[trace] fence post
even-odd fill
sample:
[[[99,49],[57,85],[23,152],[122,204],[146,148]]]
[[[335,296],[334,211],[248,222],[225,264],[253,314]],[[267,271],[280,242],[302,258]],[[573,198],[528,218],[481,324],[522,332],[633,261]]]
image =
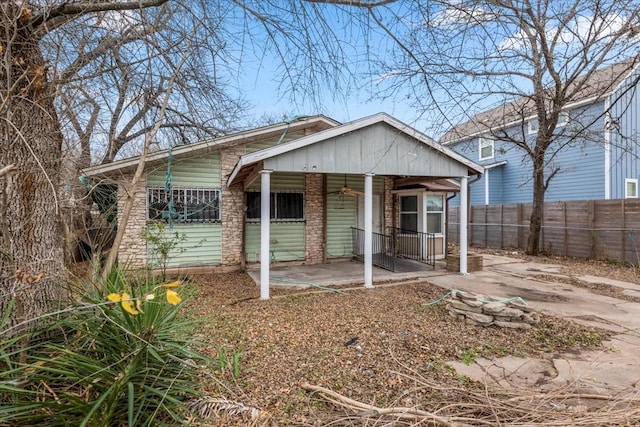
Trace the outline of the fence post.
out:
[[[523,207],[522,203],[518,203],[517,206],[517,226],[516,224],[517,232],[517,248],[521,250],[521,240],[522,218],[522,213]]]
[[[588,227],[590,235],[591,243],[590,254],[590,258],[593,259],[595,258],[596,250],[596,244],[597,244],[594,227],[595,208],[594,204],[594,200],[588,200]]]
[[[500,248],[502,249],[504,246],[503,234],[504,232],[504,221],[503,208],[503,204],[500,204]]]
[[[484,205],[484,217],[485,229],[484,238],[485,248],[488,248],[488,205]]]
[[[624,264],[626,261],[626,203],[626,199],[621,199],[621,216],[622,220],[621,229],[621,243],[622,241],[621,250],[621,260]]]

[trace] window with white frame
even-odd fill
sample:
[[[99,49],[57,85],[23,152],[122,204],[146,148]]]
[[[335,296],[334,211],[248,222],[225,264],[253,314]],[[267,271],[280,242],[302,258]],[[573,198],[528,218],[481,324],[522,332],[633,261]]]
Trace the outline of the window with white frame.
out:
[[[281,192],[270,192],[270,219],[273,221],[302,221],[305,219],[304,212],[304,193],[299,191],[285,191]],[[261,192],[257,191],[247,192],[246,218],[250,221],[256,221],[260,219],[261,215]]]
[[[426,233],[442,234],[444,217],[444,210],[443,195],[426,195]]]
[[[408,195],[406,196],[400,196],[400,226],[401,232],[412,232],[414,233],[418,231],[418,195]]]
[[[634,179],[629,178],[625,179],[625,198],[638,198],[638,179]]]
[[[537,133],[539,127],[539,123],[537,118],[533,118],[528,121],[528,133],[531,134]],[[557,127],[561,127],[567,125],[569,122],[569,114],[566,112],[560,112],[558,119]]]
[[[492,159],[494,156],[494,147],[495,139],[484,137],[479,139],[479,160],[483,160]]]
[[[220,221],[220,190],[215,188],[200,188],[174,187],[169,190],[163,187],[158,187],[154,188],[147,188],[147,220],[172,221],[178,223],[198,223],[215,222]]]

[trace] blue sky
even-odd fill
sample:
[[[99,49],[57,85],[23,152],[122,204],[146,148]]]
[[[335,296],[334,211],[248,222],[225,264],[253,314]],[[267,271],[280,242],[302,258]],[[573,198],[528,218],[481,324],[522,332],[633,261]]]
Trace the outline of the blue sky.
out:
[[[386,11],[376,8],[378,19],[386,20],[398,38],[409,40],[411,36],[428,37],[424,23],[426,18],[440,35],[443,46],[428,46],[429,42],[421,38],[414,46],[418,59],[429,61],[434,52],[444,55],[432,69],[447,70],[446,59],[450,55],[453,62],[466,55],[470,58],[463,66],[473,66],[473,61],[481,61],[480,67],[488,67],[487,76],[491,71],[508,72],[500,78],[464,78],[458,82],[443,80],[439,89],[436,74],[428,75],[434,87],[425,88],[421,77],[406,77],[416,70],[415,65],[389,36],[381,32],[366,13],[358,14],[363,9],[343,9],[330,5],[317,6],[313,11],[322,14],[323,22],[294,14],[287,16],[288,31],[294,33],[306,25],[305,32],[313,37],[323,37],[323,32],[347,41],[339,50],[349,62],[344,68],[352,67],[350,76],[340,76],[335,88],[323,86],[316,99],[306,98],[299,93],[294,103],[281,84],[282,69],[280,59],[273,58],[273,50],[266,50],[252,38],[253,62],[245,60],[237,75],[239,88],[253,107],[248,114],[257,119],[264,115],[274,119],[322,113],[343,123],[384,111],[436,139],[453,125],[470,118],[473,114],[511,99],[519,93],[527,93],[532,82],[511,72],[515,60],[521,66],[529,66],[520,54],[527,49],[523,35],[515,26],[495,21],[495,16],[479,6],[463,6],[454,2],[452,7],[435,9],[430,4],[427,10],[402,9],[403,2],[393,3]],[[586,8],[559,33],[559,41],[555,51],[560,61],[574,56],[572,51],[581,49],[581,42],[595,27],[605,39],[608,33],[624,26],[624,20],[618,14],[596,19]],[[286,47],[286,40],[282,39],[281,49],[296,71],[303,70],[298,78],[302,88],[305,84],[310,63],[303,49]],[[403,83],[393,96],[383,99],[374,93],[398,82]],[[330,63],[335,52],[321,53],[317,56],[320,65]],[[558,30],[555,19],[550,19],[546,30],[551,39]],[[469,16],[482,25],[468,25]],[[456,40],[454,34],[464,35],[466,39]],[[422,109],[413,108],[417,104],[422,104]],[[371,66],[369,60],[378,62]],[[255,28],[260,33],[260,25]],[[517,71],[527,72],[525,68]]]
[[[404,122],[417,128],[416,121],[419,115],[416,110],[407,104],[390,99],[383,100],[377,99],[371,100],[371,95],[364,90],[360,90],[343,100],[335,100],[328,96],[322,99],[323,107],[317,107],[313,101],[305,102],[300,105],[294,104],[279,88],[279,83],[275,75],[274,69],[264,66],[260,70],[245,68],[246,75],[241,84],[246,97],[253,106],[250,112],[252,116],[258,117],[265,115],[281,118],[285,116],[308,115],[320,113],[328,116],[343,123],[381,112],[390,114]]]
[[[400,96],[383,99],[372,94],[380,85],[379,76],[371,71],[365,59],[397,49],[395,45],[372,26],[365,29],[355,21],[369,19],[365,9],[350,8],[342,9],[333,5],[315,5],[314,12],[321,14],[325,23],[319,23],[312,19],[305,22],[312,27],[306,31],[318,38],[330,27],[331,35],[345,41],[340,48],[342,53],[348,58],[351,76],[342,79],[339,90],[328,88],[315,99],[310,99],[300,95],[293,101],[279,80],[282,73],[281,60],[275,56],[272,49],[267,54],[254,38],[246,38],[242,41],[243,52],[252,51],[252,58],[244,57],[241,69],[235,76],[240,90],[252,106],[249,115],[256,119],[265,116],[277,119],[299,115],[309,115],[321,113],[341,122],[347,122],[381,112],[387,113],[429,135],[428,129],[431,123],[421,118],[421,114]],[[264,33],[259,25],[251,28],[264,38]],[[330,55],[320,54],[320,61],[330,62]],[[286,29],[294,29],[295,22]]]

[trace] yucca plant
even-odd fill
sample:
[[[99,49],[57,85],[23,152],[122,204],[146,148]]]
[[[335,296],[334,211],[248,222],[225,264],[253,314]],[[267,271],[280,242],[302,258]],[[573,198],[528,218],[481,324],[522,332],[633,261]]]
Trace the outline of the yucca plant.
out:
[[[39,341],[34,336],[30,336],[31,345],[26,349],[19,349],[20,336],[0,342],[0,425],[95,426],[122,426],[174,425],[184,420],[187,400],[199,397],[197,385],[202,366],[213,367],[213,361],[192,350],[194,321],[180,315],[181,298],[174,289],[180,282],[164,284],[146,280],[129,281],[121,271],[115,269],[99,290],[83,291],[72,304],[72,309],[64,311],[46,331],[41,331],[42,336],[55,337]],[[26,362],[18,362],[20,353],[27,355]]]

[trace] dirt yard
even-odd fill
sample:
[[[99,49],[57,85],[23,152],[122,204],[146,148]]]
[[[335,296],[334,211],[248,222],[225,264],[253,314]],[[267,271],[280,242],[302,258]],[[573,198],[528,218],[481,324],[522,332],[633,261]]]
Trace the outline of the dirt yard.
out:
[[[204,320],[205,326],[200,330],[198,338],[206,343],[206,353],[228,362],[229,366],[213,381],[208,382],[207,389],[211,394],[260,409],[262,416],[259,425],[364,425],[300,386],[305,383],[324,387],[352,399],[381,407],[412,407],[427,411],[439,411],[441,415],[457,411],[478,412],[477,396],[486,394],[483,386],[457,374],[446,365],[446,361],[459,360],[470,363],[476,358],[508,355],[550,357],[557,352],[597,346],[607,336],[606,332],[577,325],[560,319],[545,317],[539,326],[526,331],[507,329],[473,327],[450,317],[442,304],[431,306],[425,305],[443,296],[444,290],[426,283],[380,286],[372,290],[342,288],[340,293],[327,292],[315,293],[275,290],[270,301],[258,301],[259,289],[245,273],[194,276],[193,280],[198,286],[198,297],[189,305],[195,315]],[[590,262],[551,258],[549,262],[566,264],[567,274],[591,274],[638,282],[636,269]],[[227,421],[218,419],[214,424],[242,425],[246,422],[231,417]],[[240,357],[233,363],[233,352]],[[455,402],[449,410],[444,407]]]

